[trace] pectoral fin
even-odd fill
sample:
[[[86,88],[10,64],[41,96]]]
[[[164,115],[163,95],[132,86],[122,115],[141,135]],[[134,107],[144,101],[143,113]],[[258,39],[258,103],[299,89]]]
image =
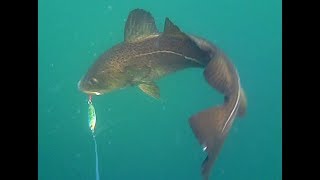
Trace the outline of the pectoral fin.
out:
[[[143,91],[143,92],[152,97],[158,99],[160,98],[160,91],[157,85],[153,82],[149,82],[147,83],[142,83],[137,86]]]

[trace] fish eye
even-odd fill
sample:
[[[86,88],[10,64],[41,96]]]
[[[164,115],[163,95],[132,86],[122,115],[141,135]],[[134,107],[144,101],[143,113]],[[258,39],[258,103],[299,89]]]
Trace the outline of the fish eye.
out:
[[[91,78],[89,81],[90,84],[94,85],[98,83],[98,80],[95,78]]]

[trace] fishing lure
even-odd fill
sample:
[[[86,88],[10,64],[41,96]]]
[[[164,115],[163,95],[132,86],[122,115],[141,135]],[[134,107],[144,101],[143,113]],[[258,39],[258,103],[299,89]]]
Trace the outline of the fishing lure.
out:
[[[90,94],[88,102],[89,107],[88,105],[88,121],[89,127],[92,133],[93,138],[95,145],[95,150],[96,166],[96,180],[100,180],[99,172],[98,161],[97,145],[94,132],[96,123],[96,116],[95,109],[92,103],[92,97]]]
[[[88,104],[89,105],[88,108],[88,121],[89,127],[94,137],[94,133],[96,122],[96,116],[95,109],[92,103],[92,99],[90,95],[89,97]]]

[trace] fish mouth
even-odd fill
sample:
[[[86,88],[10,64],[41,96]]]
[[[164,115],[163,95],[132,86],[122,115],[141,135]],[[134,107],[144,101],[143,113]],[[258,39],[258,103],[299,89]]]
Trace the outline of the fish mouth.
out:
[[[86,94],[91,95],[102,95],[102,93],[95,91],[86,90],[82,88],[81,84],[81,80],[79,80],[77,84],[79,90]]]
[[[81,90],[83,92],[89,95],[102,95],[102,93],[98,92],[91,91]]]

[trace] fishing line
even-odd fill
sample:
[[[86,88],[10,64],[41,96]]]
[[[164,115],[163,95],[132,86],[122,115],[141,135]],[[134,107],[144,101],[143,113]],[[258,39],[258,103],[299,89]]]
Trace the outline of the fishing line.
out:
[[[98,161],[98,160],[97,145],[95,137],[95,135],[93,135],[93,139],[95,144],[95,150],[96,164],[96,180],[100,180],[99,172]]]

